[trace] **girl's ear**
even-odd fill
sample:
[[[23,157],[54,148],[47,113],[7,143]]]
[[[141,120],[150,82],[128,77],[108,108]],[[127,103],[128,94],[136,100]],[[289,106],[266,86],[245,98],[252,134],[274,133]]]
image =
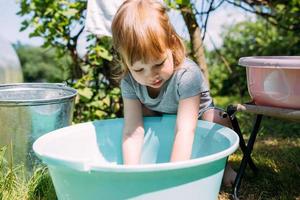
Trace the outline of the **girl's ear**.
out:
[[[171,48],[173,54],[173,50],[174,51],[176,50],[173,48],[176,48],[178,42],[176,36],[172,34],[170,39],[171,41],[172,42],[168,45],[170,45],[170,50]]]
[[[172,34],[169,39],[169,44],[168,44],[170,49],[171,49],[173,55],[173,51],[176,49],[174,49],[177,45],[176,46],[177,43],[175,35]]]
[[[171,37],[171,41],[174,42],[175,42],[176,38],[174,34],[172,34]]]

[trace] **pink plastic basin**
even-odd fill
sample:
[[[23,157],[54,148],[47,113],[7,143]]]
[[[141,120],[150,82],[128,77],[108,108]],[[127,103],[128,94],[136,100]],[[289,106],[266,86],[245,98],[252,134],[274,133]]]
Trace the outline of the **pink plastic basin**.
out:
[[[285,108],[300,109],[300,56],[260,56],[256,57],[243,57],[239,59],[239,65],[246,67],[247,77],[247,82],[249,94],[257,105],[261,105],[278,107]]]

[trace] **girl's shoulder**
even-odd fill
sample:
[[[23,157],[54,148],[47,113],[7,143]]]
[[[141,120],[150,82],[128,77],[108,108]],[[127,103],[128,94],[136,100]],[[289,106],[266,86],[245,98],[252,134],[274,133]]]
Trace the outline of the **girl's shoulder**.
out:
[[[135,80],[130,73],[125,74],[121,79],[120,84],[121,89],[123,87],[129,87],[127,86],[136,87],[138,84]]]
[[[199,65],[192,60],[188,58],[186,58],[183,62],[178,68],[175,73],[177,77],[181,77],[185,74],[189,74],[191,73],[196,75],[200,75],[201,77],[202,73]]]
[[[123,81],[124,82],[125,81],[133,84],[134,82],[135,84],[135,81],[131,74],[130,73],[126,73],[121,79],[121,83]]]
[[[190,97],[205,91],[209,90],[206,83],[204,76],[201,71],[200,66],[190,59],[186,58],[178,70],[176,76],[176,80],[178,91],[179,94],[181,99],[184,98]]]
[[[198,64],[189,58],[185,58],[185,59],[182,64],[178,67],[177,71],[179,72],[190,71],[200,71],[201,73],[200,66]]]

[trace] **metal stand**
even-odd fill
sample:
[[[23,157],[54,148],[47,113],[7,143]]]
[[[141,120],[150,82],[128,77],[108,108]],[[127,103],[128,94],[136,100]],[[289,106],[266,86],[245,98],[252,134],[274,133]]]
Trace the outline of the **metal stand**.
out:
[[[238,200],[238,193],[245,170],[248,164],[255,174],[258,170],[253,161],[251,155],[256,138],[257,134],[259,130],[263,115],[284,118],[293,120],[300,121],[300,110],[286,109],[278,108],[263,106],[259,106],[249,103],[251,104],[245,104],[229,105],[227,108],[227,112],[229,116],[232,126],[234,130],[238,135],[240,139],[240,147],[243,153],[243,157],[233,186],[233,191],[232,193],[233,199]],[[256,119],[249,139],[247,145],[246,144],[242,134],[239,126],[238,121],[235,115],[237,111],[242,111],[256,114]]]

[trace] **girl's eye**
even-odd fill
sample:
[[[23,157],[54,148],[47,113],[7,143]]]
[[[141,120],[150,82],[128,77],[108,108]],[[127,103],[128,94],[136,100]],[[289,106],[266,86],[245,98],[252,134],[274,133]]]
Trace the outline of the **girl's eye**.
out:
[[[135,70],[133,71],[137,72],[141,72],[145,69],[142,68],[141,69]]]
[[[165,62],[165,61],[159,64],[154,65],[154,68],[159,68],[163,67],[163,66]]]
[[[167,59],[168,58],[164,59],[161,63],[155,65],[155,67],[159,67],[158,68],[162,66],[163,66],[163,65]]]
[[[165,63],[163,63],[155,65],[155,67],[159,68],[163,66],[162,65]]]

